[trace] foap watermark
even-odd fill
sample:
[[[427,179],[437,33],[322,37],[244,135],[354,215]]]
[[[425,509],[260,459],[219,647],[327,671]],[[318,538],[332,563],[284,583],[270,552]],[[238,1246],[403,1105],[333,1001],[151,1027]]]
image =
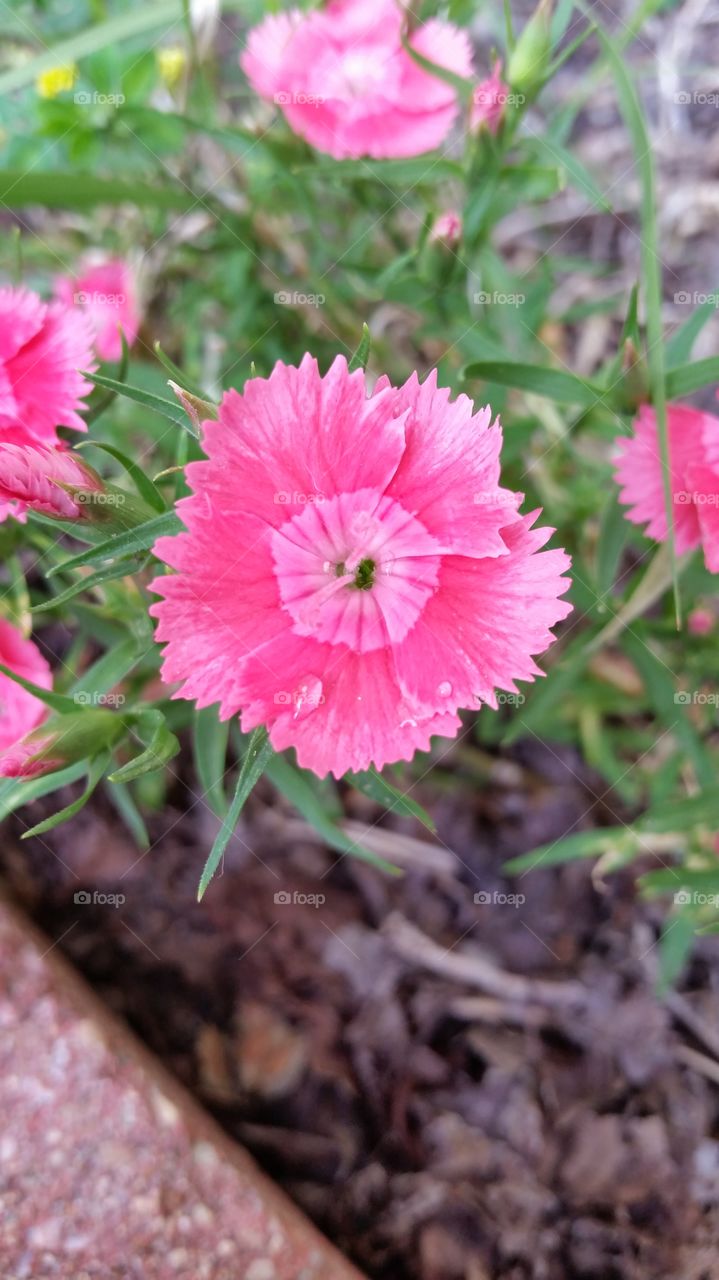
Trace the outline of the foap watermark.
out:
[[[526,301],[526,295],[519,293],[504,292],[496,290],[492,291],[478,291],[473,294],[473,301],[475,305],[517,306],[522,306]]]
[[[508,107],[523,106],[526,101],[526,95],[512,91],[499,89],[492,85],[485,88],[480,85],[472,94],[473,104],[477,106],[498,107]]]
[[[719,491],[715,492],[691,491],[677,491],[674,495],[674,502],[678,505],[691,505],[710,506],[719,505]]]
[[[719,91],[685,91],[677,91],[673,96],[674,103],[678,105],[709,105],[715,107],[719,106]]]
[[[79,705],[94,706],[119,707],[125,704],[126,700],[125,694],[117,693],[92,693],[84,691],[80,691],[73,695],[73,701]]]
[[[497,890],[480,890],[474,893],[474,903],[478,905],[507,906],[512,906],[517,908],[525,904],[527,896],[521,893],[505,892]]]
[[[279,690],[274,695],[274,704],[280,706],[293,706],[298,710],[303,709],[308,710],[324,704],[326,699],[320,688],[313,688],[309,684],[291,692],[284,690]]]
[[[701,690],[681,690],[674,693],[674,703],[677,705],[708,705],[715,706],[719,705],[719,693],[715,692],[705,692]]]
[[[326,102],[326,98],[322,95],[314,93],[302,92],[295,93],[283,91],[280,91],[274,94],[273,100],[276,105],[281,107],[294,105],[295,106],[312,106],[317,107],[321,106]]]
[[[106,94],[95,91],[91,92],[87,91],[78,91],[74,96],[74,103],[79,106],[100,106],[121,107],[126,101],[125,94],[119,93]]]
[[[691,891],[687,889],[681,889],[673,895],[674,904],[678,906],[711,906],[715,907],[719,906],[719,893],[708,893],[696,891]]]
[[[496,698],[498,705],[519,706],[523,705],[526,700],[525,694],[517,693],[513,693],[502,691],[496,692]]]
[[[473,494],[473,503],[480,506],[495,507],[493,506],[503,507],[507,506],[507,494],[495,488],[485,491],[478,491]]]
[[[86,306],[100,306],[121,308],[125,303],[127,299],[125,294],[121,292],[111,293],[106,293],[99,291],[81,291],[73,292],[73,301],[75,305]]]
[[[298,891],[280,890],[274,893],[274,903],[277,905],[290,905],[311,906],[317,909],[325,904],[326,900],[326,896],[321,893],[305,893]]]
[[[274,503],[277,505],[300,505],[302,506],[323,503],[326,499],[324,493],[316,492],[279,491],[274,494]]]
[[[274,293],[274,301],[276,305],[291,306],[308,306],[319,307],[323,306],[326,300],[325,295],[321,293],[281,290]]]
[[[673,297],[675,305],[692,306],[692,307],[710,305],[715,307],[719,306],[719,293],[706,293],[699,291],[689,291],[683,290],[675,293]]]
[[[104,893],[97,890],[92,891],[86,890],[79,890],[74,893],[74,903],[77,905],[105,905],[117,908],[121,906],[125,903],[126,899],[125,895],[121,893]]]
[[[92,490],[73,492],[73,499],[78,505],[120,507],[124,505],[126,501],[126,495],[119,492],[105,492]]]

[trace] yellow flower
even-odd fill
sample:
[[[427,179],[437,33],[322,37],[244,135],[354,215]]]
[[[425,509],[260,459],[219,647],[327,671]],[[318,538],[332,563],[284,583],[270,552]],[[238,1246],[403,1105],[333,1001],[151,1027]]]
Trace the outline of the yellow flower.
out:
[[[76,82],[78,71],[75,64],[64,64],[49,68],[39,73],[36,78],[36,88],[39,96],[46,99],[54,99],[61,93],[70,91]]]
[[[180,45],[160,49],[157,53],[157,62],[161,78],[167,87],[171,90],[176,87],[184,74],[187,63],[187,57],[186,50]]]

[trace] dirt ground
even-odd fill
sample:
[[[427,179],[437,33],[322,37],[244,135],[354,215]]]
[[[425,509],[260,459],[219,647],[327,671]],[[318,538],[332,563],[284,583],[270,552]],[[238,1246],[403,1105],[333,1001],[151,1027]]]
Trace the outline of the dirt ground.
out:
[[[154,823],[152,851],[140,857],[102,803],[46,838],[19,844],[15,837],[48,806],[45,800],[9,825],[0,867],[4,883],[106,999],[343,1250],[377,1280],[712,1280],[719,1275],[719,1002],[719,941],[702,940],[678,990],[663,1001],[655,996],[660,909],[637,901],[628,872],[596,884],[586,864],[534,871],[510,882],[500,874],[504,859],[578,827],[607,822],[603,786],[568,749],[534,741],[502,756],[487,757],[465,742],[454,746],[417,792],[438,818],[438,841],[410,820],[382,816],[372,802],[351,792],[355,821],[372,825],[385,850],[405,859],[405,874],[398,879],[324,849],[264,783],[253,796],[223,869],[200,906],[195,899],[199,869],[217,820],[179,779],[169,809]],[[121,905],[76,903],[80,891],[125,895]],[[441,779],[450,773],[455,791],[443,793]]]

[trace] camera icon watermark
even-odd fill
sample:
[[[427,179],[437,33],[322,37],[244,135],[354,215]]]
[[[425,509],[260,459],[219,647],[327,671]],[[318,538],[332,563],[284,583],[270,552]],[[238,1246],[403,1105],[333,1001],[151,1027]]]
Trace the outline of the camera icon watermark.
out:
[[[673,100],[676,105],[708,105],[716,108],[719,104],[719,91],[692,91],[683,90],[673,93]]]
[[[475,305],[519,306],[523,306],[526,301],[526,296],[522,293],[513,293],[494,290],[495,291],[478,291],[473,294],[473,301]]]
[[[77,905],[108,905],[116,908],[121,906],[125,903],[126,899],[125,895],[121,893],[104,893],[96,890],[92,891],[86,890],[79,890],[74,893],[73,901]]]
[[[317,909],[325,904],[326,900],[326,895],[319,893],[306,893],[295,891],[280,890],[274,893],[273,901],[277,905],[290,905],[311,906]]]
[[[676,705],[686,705],[715,706],[719,705],[719,692],[706,692],[702,690],[680,690],[675,692],[673,700]]]
[[[487,906],[511,906],[518,908],[526,903],[526,895],[521,893],[505,892],[497,890],[479,890],[474,893],[473,898],[475,904]]]
[[[322,293],[280,290],[274,293],[274,301],[276,305],[291,306],[306,306],[319,307],[323,306],[326,300],[326,296]]]
[[[697,891],[691,891],[685,888],[676,892],[673,896],[673,901],[676,906],[710,906],[717,907],[719,904],[719,893],[708,893]]]
[[[117,107],[122,106],[126,100],[125,94],[120,93],[106,94],[95,91],[91,92],[87,91],[79,91],[74,94],[74,103],[79,106],[106,106]]]

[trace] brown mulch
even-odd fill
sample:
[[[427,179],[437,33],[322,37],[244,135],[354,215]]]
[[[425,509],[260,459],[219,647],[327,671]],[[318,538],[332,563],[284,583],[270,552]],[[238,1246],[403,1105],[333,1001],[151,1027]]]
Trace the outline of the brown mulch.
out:
[[[200,906],[194,900],[199,872],[217,821],[179,781],[162,816],[154,821],[152,852],[140,857],[103,803],[41,840],[4,842],[0,871],[8,887],[99,991],[337,1244],[375,1280],[715,1280],[719,1234],[719,950],[714,940],[701,941],[678,993],[662,1001],[655,994],[660,909],[637,901],[629,872],[594,882],[587,863],[536,871],[510,882],[500,872],[504,859],[578,827],[615,820],[600,798],[606,788],[566,748],[534,742],[495,759],[460,745],[417,791],[438,820],[438,842],[411,821],[389,817],[354,791],[345,798],[355,820],[373,824],[390,854],[399,831],[423,841],[430,867],[410,844],[405,874],[397,879],[325,850],[263,782],[253,797],[220,876]],[[79,890],[125,895],[122,905],[74,902]],[[11,823],[19,835],[29,812]],[[51,810],[43,800],[31,817]]]

